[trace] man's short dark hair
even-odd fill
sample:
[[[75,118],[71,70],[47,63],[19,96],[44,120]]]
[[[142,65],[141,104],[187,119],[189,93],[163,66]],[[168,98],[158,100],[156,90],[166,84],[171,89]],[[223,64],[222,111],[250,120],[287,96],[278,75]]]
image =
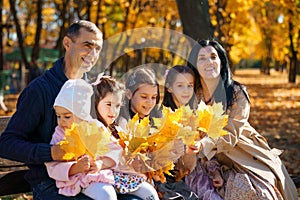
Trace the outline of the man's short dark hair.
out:
[[[79,20],[72,24],[68,29],[66,35],[68,37],[73,41],[78,37],[80,33],[79,31],[81,28],[85,28],[88,32],[91,32],[96,34],[100,32],[100,31],[97,26],[93,23],[89,21],[83,20]]]

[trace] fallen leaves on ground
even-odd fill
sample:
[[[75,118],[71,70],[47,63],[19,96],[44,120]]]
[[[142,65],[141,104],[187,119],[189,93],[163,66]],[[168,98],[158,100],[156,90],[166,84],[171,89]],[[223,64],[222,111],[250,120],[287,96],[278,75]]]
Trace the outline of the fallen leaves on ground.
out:
[[[268,139],[269,144],[272,148],[276,148],[284,150],[284,153],[280,156],[286,166],[289,173],[295,175],[300,176],[300,155],[299,151],[300,147],[300,86],[299,77],[297,77],[298,81],[296,84],[288,83],[288,78],[286,73],[278,72],[272,70],[270,76],[261,74],[259,70],[237,70],[234,76],[234,79],[247,86],[247,90],[250,96],[251,102],[251,111],[249,120],[252,126],[259,132]]]

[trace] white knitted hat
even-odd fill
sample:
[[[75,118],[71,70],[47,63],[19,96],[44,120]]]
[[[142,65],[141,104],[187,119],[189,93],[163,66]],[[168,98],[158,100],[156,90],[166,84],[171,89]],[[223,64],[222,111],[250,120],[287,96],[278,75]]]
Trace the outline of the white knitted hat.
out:
[[[90,114],[91,108],[91,97],[93,93],[93,91],[92,86],[82,79],[72,79],[74,80],[69,80],[65,82],[56,98],[54,103],[54,107],[56,106],[60,106],[65,108],[81,119],[84,120],[89,121],[93,120]]]

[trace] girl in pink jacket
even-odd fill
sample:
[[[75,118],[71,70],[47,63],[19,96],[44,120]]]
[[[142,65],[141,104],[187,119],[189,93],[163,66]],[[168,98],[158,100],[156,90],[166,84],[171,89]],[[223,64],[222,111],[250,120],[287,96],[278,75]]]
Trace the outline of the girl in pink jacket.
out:
[[[112,167],[116,167],[119,161],[122,151],[122,149],[113,140],[109,145],[110,151],[106,154],[94,160],[94,159],[87,155],[83,155],[75,161],[61,162],[51,162],[45,163],[50,177],[56,180],[56,185],[59,190],[59,194],[67,196],[74,196],[81,192],[89,197],[93,199],[99,199],[116,200],[117,196],[113,186],[114,182],[114,176],[111,169]],[[57,122],[58,124],[52,137],[51,144],[55,144],[64,139],[66,129],[70,129],[73,123],[78,123],[82,121],[93,122],[100,126],[104,126],[100,122],[94,119],[90,116],[91,104],[91,97],[93,93],[92,87],[82,79],[76,79],[74,80],[68,80],[63,86],[56,99],[55,100],[54,107],[57,117]]]

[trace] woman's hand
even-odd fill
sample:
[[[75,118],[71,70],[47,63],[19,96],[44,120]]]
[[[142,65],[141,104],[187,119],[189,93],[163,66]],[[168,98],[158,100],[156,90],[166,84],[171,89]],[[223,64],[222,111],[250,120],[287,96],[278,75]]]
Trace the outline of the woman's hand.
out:
[[[212,173],[212,177],[213,185],[215,188],[219,188],[222,187],[224,181],[219,171],[220,170],[216,170]]]

